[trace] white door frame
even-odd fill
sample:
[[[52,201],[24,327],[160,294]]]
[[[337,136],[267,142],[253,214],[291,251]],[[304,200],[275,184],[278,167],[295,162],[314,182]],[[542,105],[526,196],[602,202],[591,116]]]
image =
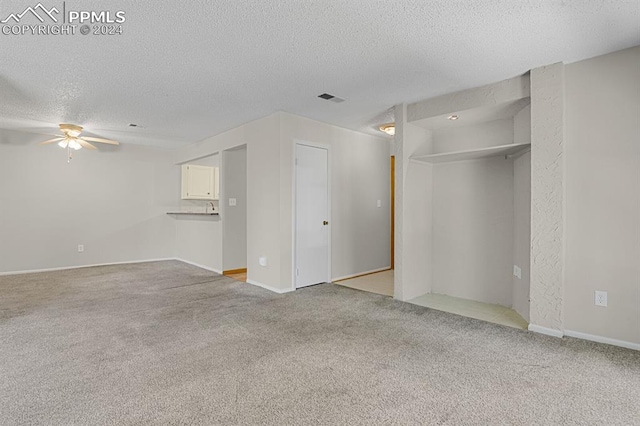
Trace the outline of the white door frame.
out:
[[[292,227],[292,254],[291,287],[294,292],[296,289],[296,270],[297,266],[296,253],[296,227],[297,223],[296,212],[297,199],[296,194],[297,172],[296,163],[297,145],[302,145],[316,148],[327,149],[327,154],[328,200],[327,207],[328,211],[327,213],[329,225],[328,240],[328,261],[327,282],[331,282],[331,278],[332,264],[331,260],[332,252],[332,221],[331,217],[332,173],[331,146],[326,144],[311,142],[293,139],[292,144]]]

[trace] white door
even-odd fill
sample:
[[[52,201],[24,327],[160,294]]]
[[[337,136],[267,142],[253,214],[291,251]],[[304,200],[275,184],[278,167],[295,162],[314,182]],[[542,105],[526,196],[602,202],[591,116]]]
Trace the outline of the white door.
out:
[[[328,150],[321,148],[304,145],[296,144],[295,194],[296,196],[295,211],[295,278],[296,288],[298,288],[329,281],[329,191],[328,168]]]

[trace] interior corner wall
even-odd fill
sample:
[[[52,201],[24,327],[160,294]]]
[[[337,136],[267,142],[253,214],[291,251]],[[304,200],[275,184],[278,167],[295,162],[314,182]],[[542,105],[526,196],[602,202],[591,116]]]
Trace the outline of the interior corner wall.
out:
[[[514,210],[513,187],[513,160],[502,157],[436,164],[433,173],[433,279],[432,292],[467,299],[510,307],[512,303],[512,267]]]
[[[225,183],[221,186],[220,205],[220,213],[222,218],[223,232],[222,240],[223,244],[223,271],[246,268],[247,264],[247,166],[247,154],[246,145],[240,149],[226,150],[222,152],[221,182]],[[230,197],[236,200],[236,204],[232,207],[229,202]]]
[[[276,113],[243,125],[223,133],[188,146],[175,153],[175,163],[181,164],[232,148],[247,145],[247,152],[247,278],[249,282],[278,291],[286,291],[290,289],[282,284],[280,265],[280,234],[277,225],[280,220],[280,114]],[[182,259],[210,267],[219,264],[222,268],[222,253],[218,254],[215,250],[210,249],[201,254],[207,263],[196,262],[191,258]],[[200,244],[204,237],[200,235],[186,235],[189,244]],[[260,266],[257,260],[264,256],[267,260],[267,266]],[[221,181],[221,187],[226,184]]]
[[[433,198],[434,166],[427,163],[411,162],[405,163],[406,179],[404,186],[403,243],[404,260],[402,264],[403,270],[402,300],[409,300],[424,294],[432,292],[433,278]],[[420,133],[424,130],[408,124]]]
[[[389,142],[387,138],[374,136],[346,129],[287,113],[280,113],[281,125],[280,132],[280,200],[281,212],[280,221],[282,282],[284,286],[293,287],[293,184],[294,145],[296,141],[322,144],[330,147],[331,178],[331,278],[335,279],[390,267],[390,175]],[[381,200],[381,206],[377,208],[377,200]]]
[[[521,278],[512,275],[512,307],[517,312],[529,323],[530,264],[531,218],[531,154],[528,152],[514,159],[513,199],[514,211],[513,246],[513,264],[521,268]]]
[[[514,116],[513,121],[514,130],[513,133],[513,144],[527,144],[531,143],[531,104],[525,107]]]
[[[176,230],[176,258],[193,263],[221,273],[223,268],[222,231],[222,222],[220,216],[204,216],[176,215],[172,217],[175,222]],[[180,200],[181,192],[176,192],[174,196],[180,203],[180,210],[203,212],[210,208],[209,201],[201,200]],[[188,162],[192,164],[213,167],[221,167],[220,154],[213,154]],[[173,167],[180,171],[181,167],[176,165]],[[214,206],[218,207],[218,201],[214,201]]]
[[[42,147],[35,144],[43,138],[37,136],[27,144],[15,145],[0,142],[0,273],[146,260],[174,258],[175,228],[173,221],[166,213],[177,208],[179,189],[179,170],[174,169],[171,152],[145,147],[140,147],[123,144],[117,147],[100,147],[99,151],[76,150],[73,160],[68,164],[65,151],[54,145]],[[78,252],[79,244],[84,245],[84,252]]]
[[[519,156],[514,159],[514,219],[513,264],[521,269],[521,277],[512,276],[513,288],[512,292],[513,296],[512,307],[517,312],[528,322],[530,321],[530,304],[529,300],[530,292],[530,268],[531,246],[531,155],[530,151]],[[531,108],[529,104],[514,116],[514,144],[531,143]]]
[[[572,331],[640,344],[640,94],[640,46],[566,65],[566,105],[567,113],[566,176],[566,244],[565,328]],[[608,307],[599,307],[594,304],[595,290],[608,291]]]
[[[407,105],[397,105],[395,109],[396,131],[396,160],[395,179],[396,185],[395,216],[395,259],[394,298],[405,301],[432,292],[432,223],[433,165],[409,161],[412,155],[431,150],[432,133],[428,130],[407,123]]]

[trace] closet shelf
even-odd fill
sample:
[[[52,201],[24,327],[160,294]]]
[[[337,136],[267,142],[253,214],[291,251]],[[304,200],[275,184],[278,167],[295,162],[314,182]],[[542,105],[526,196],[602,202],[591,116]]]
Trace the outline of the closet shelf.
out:
[[[216,216],[220,214],[216,212],[167,212],[168,215],[185,215],[204,216]]]
[[[426,155],[413,156],[409,159],[421,162],[432,163],[440,163],[476,159],[517,154],[525,150],[530,147],[530,144],[510,144],[504,145],[494,146],[470,150],[457,151]]]

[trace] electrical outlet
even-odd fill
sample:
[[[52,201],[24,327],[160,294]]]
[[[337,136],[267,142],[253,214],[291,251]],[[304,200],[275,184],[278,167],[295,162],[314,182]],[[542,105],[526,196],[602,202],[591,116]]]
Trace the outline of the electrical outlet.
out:
[[[607,307],[607,292],[605,291],[595,291],[595,305],[598,306]]]
[[[268,263],[267,261],[267,257],[259,257],[259,265],[265,267],[266,267]]]
[[[237,204],[237,199],[235,198],[229,198],[229,206],[236,206]]]
[[[78,245],[78,249],[77,249],[79,253],[85,252],[84,251],[84,245]]]
[[[522,273],[521,268],[516,265],[514,265],[513,270],[513,275],[519,279],[522,279]]]

